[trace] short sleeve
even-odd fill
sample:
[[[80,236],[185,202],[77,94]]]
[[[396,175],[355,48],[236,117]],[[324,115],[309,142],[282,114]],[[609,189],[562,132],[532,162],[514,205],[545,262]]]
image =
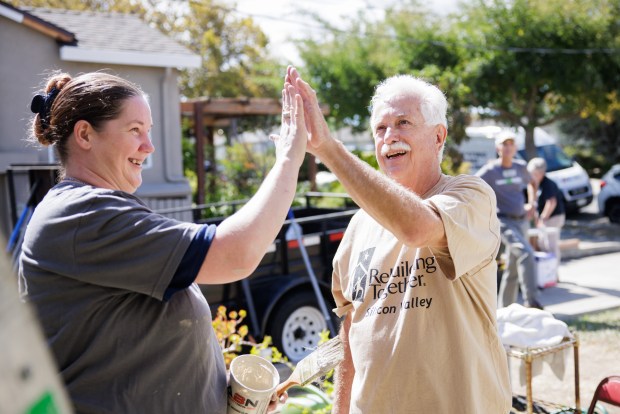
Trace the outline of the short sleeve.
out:
[[[450,181],[446,188],[438,194],[431,197],[426,201],[440,214],[444,227],[448,246],[446,250],[433,249],[439,264],[448,278],[453,279],[475,272],[495,259],[500,243],[499,223],[496,213],[496,200],[492,189],[479,177],[462,175],[457,177]]]
[[[332,293],[336,307],[333,311],[340,318],[353,309],[351,298],[343,288],[348,286],[349,275],[350,257],[352,249],[352,244],[355,237],[355,230],[361,214],[364,214],[359,210],[352,218],[344,234],[333,260],[332,289]]]
[[[78,218],[69,216],[67,220],[78,220],[77,226],[70,226],[74,232],[69,249],[71,265],[63,270],[67,276],[93,284],[139,292],[161,299],[184,255],[201,226],[196,224],[177,221],[154,213],[145,206],[132,200],[119,199],[120,195],[112,193],[104,193],[92,199],[87,209]]]
[[[170,283],[164,294],[164,300],[169,300],[173,294],[190,286],[195,280],[200,270],[216,232],[216,226],[212,224],[210,225],[203,225],[197,233],[185,253],[179,265],[176,270]]]

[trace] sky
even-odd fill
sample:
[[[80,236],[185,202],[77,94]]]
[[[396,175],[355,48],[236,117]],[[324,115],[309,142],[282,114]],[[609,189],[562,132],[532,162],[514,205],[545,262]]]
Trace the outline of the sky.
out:
[[[282,58],[288,63],[299,64],[300,60],[295,47],[290,39],[302,38],[311,35],[320,35],[321,31],[316,28],[316,23],[305,21],[299,14],[299,10],[314,11],[334,25],[341,27],[347,16],[355,16],[359,11],[363,11],[371,17],[381,18],[383,14],[383,9],[393,1],[386,0],[297,0],[293,1],[287,0],[225,0],[224,3],[231,6],[236,3],[239,16],[251,16],[254,20],[269,37],[271,46],[270,51],[274,57]],[[431,7],[436,12],[445,14],[457,10],[458,0],[433,0]]]

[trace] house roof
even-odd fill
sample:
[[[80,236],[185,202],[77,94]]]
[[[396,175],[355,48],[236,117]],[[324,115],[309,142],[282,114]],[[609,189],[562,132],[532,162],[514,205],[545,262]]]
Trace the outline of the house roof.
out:
[[[195,68],[200,67],[200,57],[152,27],[135,15],[112,12],[107,13],[43,8],[14,8],[0,1],[0,14],[40,31],[60,42],[60,59],[68,61],[162,67]]]
[[[52,37],[60,42],[67,43],[75,43],[75,35],[68,31],[49,22],[43,20],[33,15],[24,12],[4,2],[0,1],[0,15],[22,24],[33,29]]]

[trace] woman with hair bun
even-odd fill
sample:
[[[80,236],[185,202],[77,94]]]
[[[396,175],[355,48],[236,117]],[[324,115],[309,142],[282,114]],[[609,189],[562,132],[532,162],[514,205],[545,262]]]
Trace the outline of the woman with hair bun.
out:
[[[307,138],[301,98],[292,91],[283,90],[283,114],[280,136],[272,136],[276,149],[276,161],[257,193],[243,208],[217,226],[181,222],[154,213],[133,194],[142,182],[142,165],[155,149],[149,135],[153,122],[147,98],[138,86],[118,76],[97,72],[74,77],[67,74],[51,76],[43,93],[33,97],[31,108],[34,113],[33,134],[42,145],[54,145],[63,169],[60,182],[51,189],[36,209],[26,231],[20,263],[20,276],[25,280],[27,298],[35,307],[76,411],[80,413],[223,413],[227,410],[226,371],[222,354],[211,324],[212,318],[208,304],[196,285],[234,282],[251,274],[278,233],[295,194],[298,172],[304,158]]]

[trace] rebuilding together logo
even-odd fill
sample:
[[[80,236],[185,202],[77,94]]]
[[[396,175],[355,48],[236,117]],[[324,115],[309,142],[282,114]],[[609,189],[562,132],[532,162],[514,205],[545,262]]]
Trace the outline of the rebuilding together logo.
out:
[[[375,251],[375,246],[360,252],[350,283],[352,301],[362,302],[366,296],[366,292],[370,291],[367,300],[375,301],[386,298],[390,295],[398,293],[402,294],[411,289],[425,286],[429,274],[433,274],[437,269],[436,261],[434,256],[420,257],[411,262],[407,260],[383,273],[381,269],[371,268],[370,264]],[[400,304],[402,308],[419,307],[429,307],[433,298],[412,298],[413,303]]]

